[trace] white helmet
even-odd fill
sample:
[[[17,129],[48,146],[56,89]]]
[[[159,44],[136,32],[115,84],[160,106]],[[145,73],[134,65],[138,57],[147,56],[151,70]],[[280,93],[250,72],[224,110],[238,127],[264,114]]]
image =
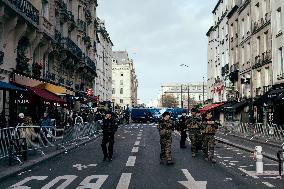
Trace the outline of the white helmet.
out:
[[[24,114],[23,113],[19,113],[18,117],[20,118],[24,118]]]

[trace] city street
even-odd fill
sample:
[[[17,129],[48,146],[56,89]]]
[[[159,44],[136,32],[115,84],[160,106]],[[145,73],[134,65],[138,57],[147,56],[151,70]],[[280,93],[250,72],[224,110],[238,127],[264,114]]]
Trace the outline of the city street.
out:
[[[144,188],[155,189],[181,189],[185,188],[194,189],[205,189],[228,188],[232,189],[265,188],[283,188],[284,184],[283,180],[278,180],[275,173],[278,169],[276,162],[264,159],[264,168],[266,175],[257,175],[254,173],[255,169],[255,161],[252,154],[240,150],[223,144],[217,144],[216,151],[217,164],[212,164],[204,160],[201,151],[195,159],[191,158],[189,142],[186,149],[179,149],[179,132],[173,133],[173,146],[172,150],[175,163],[174,165],[159,165],[159,159],[160,147],[158,134],[156,124],[151,124],[132,124],[121,126],[116,134],[114,158],[112,162],[104,161],[100,146],[101,138],[96,139],[92,142],[44,162],[30,169],[8,178],[0,184],[1,188],[51,188],[78,188],[127,189],[140,189]]]

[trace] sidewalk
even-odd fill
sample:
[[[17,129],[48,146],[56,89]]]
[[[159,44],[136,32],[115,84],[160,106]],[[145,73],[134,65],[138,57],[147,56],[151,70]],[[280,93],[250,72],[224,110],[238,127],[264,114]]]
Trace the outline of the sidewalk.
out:
[[[75,148],[83,145],[96,139],[102,135],[98,134],[97,134],[92,137],[91,138],[78,141],[65,145],[66,149],[55,146],[51,147],[44,148],[40,149],[44,152],[45,156],[39,152],[35,150],[32,150],[28,152],[28,160],[26,161],[21,165],[15,160],[10,167],[8,164],[8,158],[0,159],[0,181],[3,180],[8,177],[15,174],[19,174],[24,171],[26,171],[32,167],[41,163],[51,158],[59,155],[63,153],[68,153],[68,151],[75,149]]]
[[[281,149],[281,145],[283,145],[279,142],[273,141],[267,141],[261,138],[254,137],[249,138],[239,135],[236,133],[225,132],[221,130],[216,134],[216,139],[220,142],[228,144],[242,149],[253,153],[254,151],[255,146],[262,146],[263,150],[263,153],[264,157],[268,158],[275,161],[278,161],[276,153]]]

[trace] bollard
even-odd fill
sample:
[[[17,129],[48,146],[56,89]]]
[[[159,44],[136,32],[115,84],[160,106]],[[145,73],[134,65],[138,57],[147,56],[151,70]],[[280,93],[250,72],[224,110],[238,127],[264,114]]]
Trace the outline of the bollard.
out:
[[[262,147],[260,146],[256,146],[255,149],[256,165],[256,173],[258,174],[262,174],[263,172],[263,160],[262,162],[263,158],[262,151]]]
[[[282,149],[277,152],[277,156],[279,164],[279,174],[280,180],[282,177],[282,172],[284,172],[284,160],[283,162],[284,158],[284,144],[282,144]]]

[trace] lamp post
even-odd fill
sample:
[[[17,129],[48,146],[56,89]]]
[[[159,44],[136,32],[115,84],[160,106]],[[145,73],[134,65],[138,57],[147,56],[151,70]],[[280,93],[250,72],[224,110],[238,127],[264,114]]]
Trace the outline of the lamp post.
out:
[[[189,82],[187,85],[187,112],[189,115],[189,106],[190,102],[189,95]],[[185,64],[181,64],[180,66],[182,67],[186,67],[189,68],[189,66]],[[182,91],[181,94],[181,102],[183,102],[182,97]],[[183,103],[181,103],[182,109],[183,107]],[[181,86],[181,92],[182,90],[182,84]]]

